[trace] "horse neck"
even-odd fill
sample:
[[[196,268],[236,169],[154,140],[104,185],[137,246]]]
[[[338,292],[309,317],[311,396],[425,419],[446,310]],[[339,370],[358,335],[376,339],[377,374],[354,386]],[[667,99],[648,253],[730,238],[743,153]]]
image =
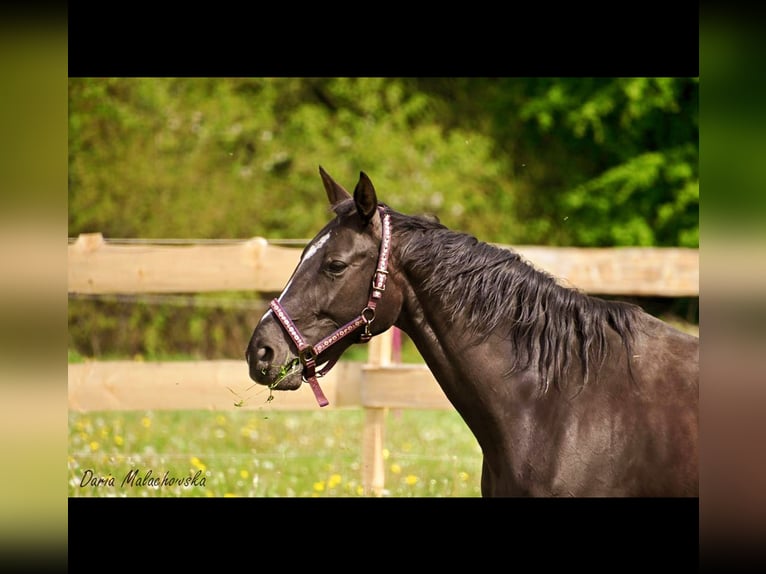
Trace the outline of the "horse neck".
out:
[[[507,380],[507,384],[497,385],[498,379],[507,379],[508,340],[504,338],[490,335],[479,345],[466,345],[466,330],[455,324],[441,312],[440,302],[432,298],[411,275],[407,269],[403,269],[407,281],[402,311],[396,325],[410,337],[445,394],[477,438],[485,454],[491,449],[504,449],[504,420],[513,410],[514,395],[525,388],[524,377],[515,376],[519,381]]]
[[[449,256],[435,265],[430,263],[436,251],[423,250],[415,243],[432,231],[449,236],[449,230],[418,221],[406,219],[394,222],[394,229],[405,230],[392,239],[392,259],[403,294],[402,311],[396,325],[409,335],[453,404],[459,402],[466,395],[482,395],[485,391],[481,382],[489,380],[488,387],[497,386],[490,383],[505,377],[510,368],[509,359],[515,351],[510,348],[507,333],[481,333],[477,339],[475,326],[468,325],[469,320],[452,302],[447,309],[439,296],[433,293],[433,278],[439,277],[442,283],[448,283],[451,276],[465,271],[461,261],[450,262]],[[432,240],[440,246],[440,238]]]

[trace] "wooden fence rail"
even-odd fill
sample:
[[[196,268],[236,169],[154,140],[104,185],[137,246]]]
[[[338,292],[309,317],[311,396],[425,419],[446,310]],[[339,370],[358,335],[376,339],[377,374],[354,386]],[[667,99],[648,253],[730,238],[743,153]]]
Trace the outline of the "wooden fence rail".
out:
[[[88,361],[68,365],[68,400],[70,409],[78,411],[127,410],[306,410],[318,408],[315,398],[307,384],[295,391],[275,393],[272,400],[268,401],[268,387],[256,386],[249,377],[244,360],[162,361],[161,362],[117,360],[113,361]],[[452,407],[425,364],[407,364],[376,366],[356,361],[341,361],[320,383],[330,403],[327,408],[361,407],[442,409]],[[234,405],[242,398],[241,406]]]
[[[81,235],[68,248],[68,292],[87,293],[169,293],[245,290],[260,292],[280,292],[287,282],[300,257],[301,248],[270,245],[264,238],[255,238],[237,243],[218,245],[119,245],[107,243],[99,233]],[[525,258],[539,268],[559,278],[564,283],[590,293],[614,295],[697,296],[699,288],[699,250],[678,248],[564,248],[529,246],[512,246]]]
[[[272,293],[282,290],[299,260],[301,248],[276,246],[261,238],[221,245],[112,245],[97,233],[80,235],[68,248],[68,289],[70,293],[104,294],[113,293],[181,293],[230,290]],[[305,385],[297,391],[279,393],[275,400],[267,402],[268,388],[254,389],[243,360],[174,362],[92,361],[68,365],[69,408],[76,411],[152,409],[235,409],[239,398],[243,398],[242,409],[300,410],[318,408],[311,390]],[[367,364],[340,361],[321,383],[332,408],[355,407],[365,409],[362,454],[362,480],[366,493],[380,495],[384,487],[383,451],[386,413],[388,408],[449,409],[453,408],[425,365],[392,365],[391,330],[371,340]],[[513,248],[540,269],[585,292],[607,295],[697,296],[699,292],[699,250],[675,248],[619,248],[597,249],[520,246]]]

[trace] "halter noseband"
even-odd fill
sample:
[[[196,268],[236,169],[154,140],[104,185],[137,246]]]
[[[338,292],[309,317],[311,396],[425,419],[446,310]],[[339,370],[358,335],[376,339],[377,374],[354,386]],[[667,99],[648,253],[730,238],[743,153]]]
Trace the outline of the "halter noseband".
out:
[[[324,395],[316,378],[326,375],[338,359],[329,362],[326,366],[317,373],[316,368],[316,361],[319,355],[330,347],[348,336],[364,324],[364,330],[360,337],[360,342],[365,343],[371,339],[370,325],[375,318],[377,304],[385,290],[388,273],[387,269],[391,243],[391,233],[390,214],[386,213],[384,207],[378,207],[382,223],[382,237],[376,270],[373,276],[370,294],[366,306],[356,318],[341,327],[313,346],[307,343],[305,339],[286,311],[275,297],[270,303],[270,308],[280,323],[297,347],[300,361],[303,366],[302,380],[309,383],[320,407],[326,406],[329,402]]]

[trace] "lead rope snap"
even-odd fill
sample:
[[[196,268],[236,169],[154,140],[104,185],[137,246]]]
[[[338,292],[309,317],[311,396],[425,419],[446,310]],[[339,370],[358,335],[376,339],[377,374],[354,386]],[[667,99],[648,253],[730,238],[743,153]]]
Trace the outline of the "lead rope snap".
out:
[[[370,325],[375,318],[375,309],[369,306],[364,308],[361,314],[361,316],[364,322],[364,332],[360,336],[360,341],[365,343],[369,341],[372,337],[370,330]]]

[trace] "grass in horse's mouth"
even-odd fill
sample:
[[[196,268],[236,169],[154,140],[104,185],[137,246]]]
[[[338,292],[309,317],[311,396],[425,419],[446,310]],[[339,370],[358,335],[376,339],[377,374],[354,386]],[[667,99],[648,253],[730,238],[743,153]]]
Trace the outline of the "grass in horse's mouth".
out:
[[[294,373],[300,366],[300,359],[296,357],[280,367],[277,378],[274,382],[269,385],[269,395],[267,398],[267,402],[272,401],[274,397],[273,392],[274,388],[286,378]]]
[[[275,381],[268,386],[269,390],[269,395],[266,400],[267,403],[274,399],[273,391],[276,386],[286,378],[297,371],[300,366],[300,362],[299,358],[294,358],[280,367],[277,378]],[[240,396],[239,394],[229,387],[227,388],[240,399],[234,403],[234,407],[243,407],[245,399]],[[267,370],[262,368],[261,373],[265,375]],[[257,385],[251,385],[251,388]]]

